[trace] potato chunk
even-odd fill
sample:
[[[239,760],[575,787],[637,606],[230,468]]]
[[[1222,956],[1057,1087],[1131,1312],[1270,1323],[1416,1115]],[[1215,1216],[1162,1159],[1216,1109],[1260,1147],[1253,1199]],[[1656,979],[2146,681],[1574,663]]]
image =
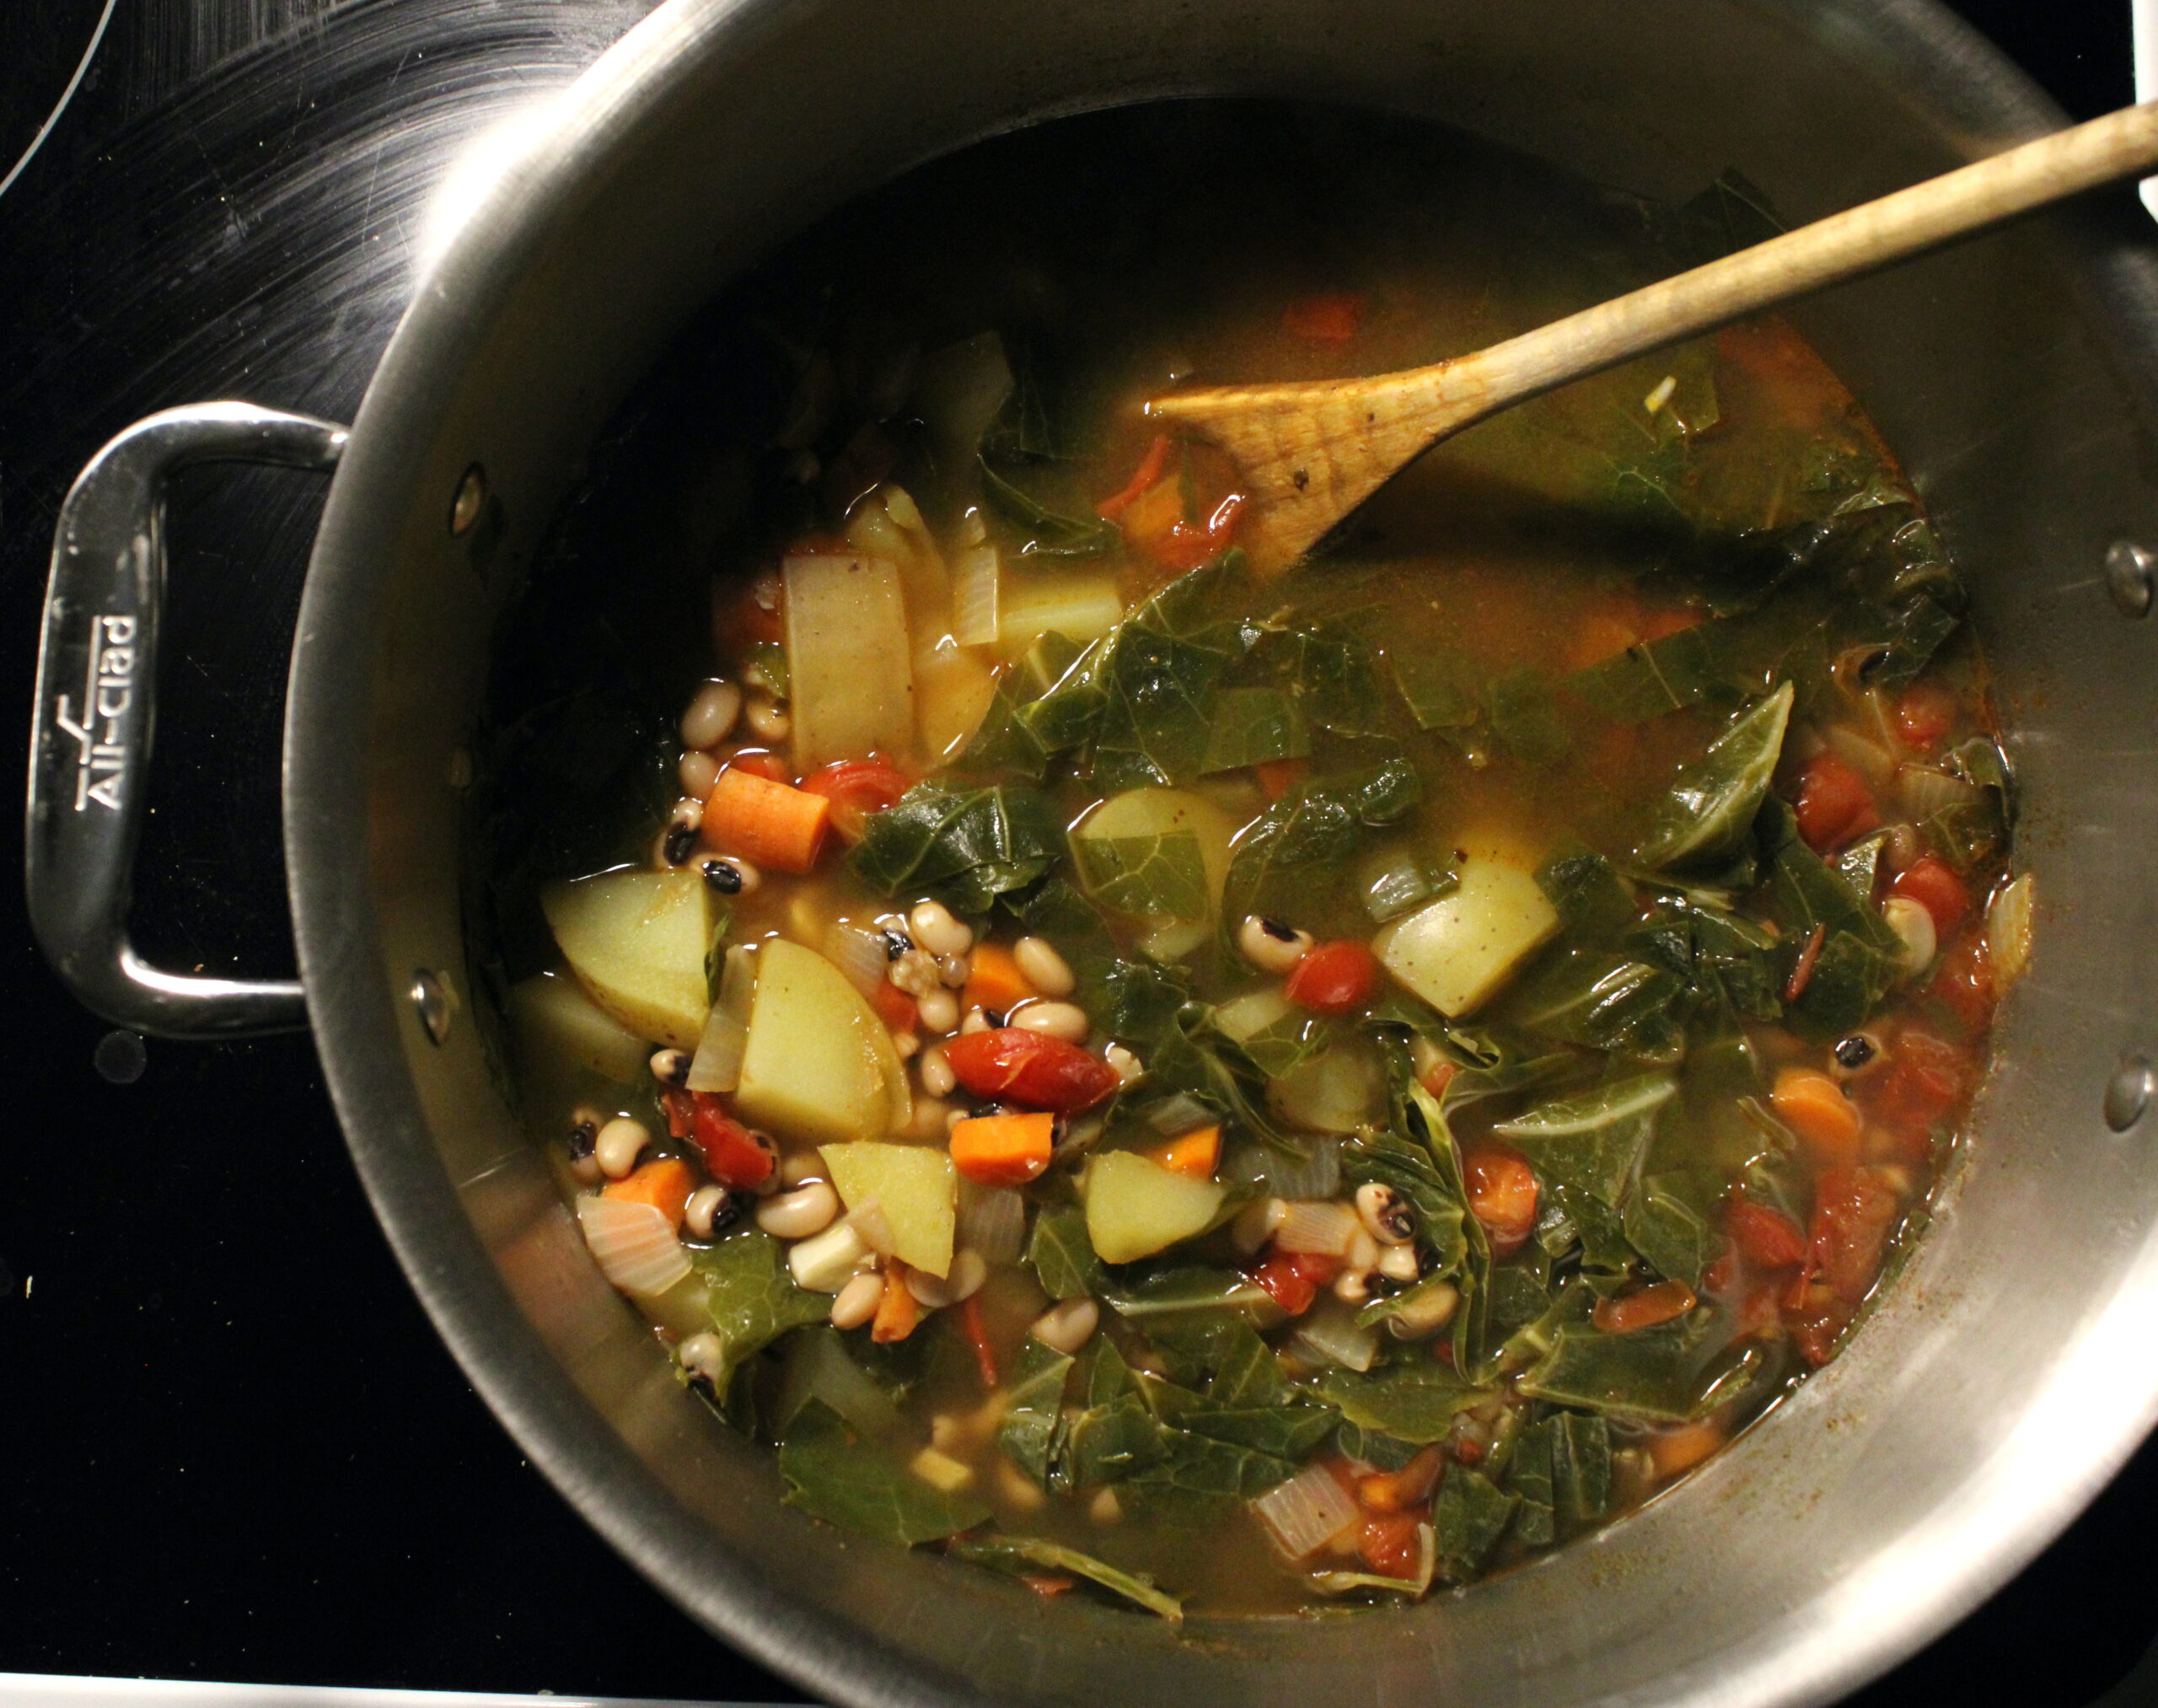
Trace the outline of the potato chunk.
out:
[[[906,606],[899,567],[886,558],[847,554],[794,554],[783,561],[786,631],[786,647],[790,675],[794,763],[803,773],[837,760],[862,758],[874,751],[900,755],[912,751],[915,739],[915,697]]]
[[[892,1232],[895,1255],[904,1263],[941,1278],[948,1274],[952,1260],[958,1177],[948,1155],[935,1147],[880,1142],[825,1145],[821,1152],[840,1199],[851,1212],[874,1201],[880,1206]]]
[[[881,1138],[905,1119],[910,1107],[906,1077],[886,1028],[854,986],[824,957],[797,943],[778,938],[759,946],[756,986],[735,1100],[743,1118],[784,1138],[818,1144]]]
[[[1098,1254],[1106,1262],[1125,1263],[1151,1255],[1206,1229],[1221,1207],[1225,1190],[1218,1184],[1173,1172],[1135,1152],[1109,1152],[1095,1156],[1088,1169],[1084,1197],[1088,1236]]]
[[[551,886],[541,896],[543,911],[572,971],[598,1007],[639,1037],[688,1050],[697,1047],[708,1012],[707,959],[721,923],[719,899],[695,872],[621,872]]]
[[[1531,871],[1508,862],[1474,856],[1461,863],[1457,888],[1383,930],[1373,943],[1382,965],[1405,986],[1449,1018],[1461,1018],[1479,1007],[1505,983],[1527,958],[1558,932],[1559,918]]]

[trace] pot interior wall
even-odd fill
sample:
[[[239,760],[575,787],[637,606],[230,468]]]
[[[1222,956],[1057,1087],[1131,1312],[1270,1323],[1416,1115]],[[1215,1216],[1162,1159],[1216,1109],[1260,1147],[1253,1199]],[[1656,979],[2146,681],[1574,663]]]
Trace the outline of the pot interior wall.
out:
[[[846,196],[972,138],[1061,112],[1173,93],[1286,94],[1380,107],[1458,126],[1625,188],[1680,198],[1733,165],[1803,219],[1940,170],[2035,120],[1994,83],[1999,68],[1919,8],[1601,1],[1108,1],[1015,12],[985,0],[675,2],[631,35],[566,105],[545,152],[518,161],[425,289],[373,389],[331,499],[303,618],[287,760],[298,936],[327,1068],[370,1192],[444,1334],[528,1449],[621,1548],[709,1625],[839,1700],[1408,1703],[1818,1700],[1914,1646],[1994,1585],[2054,1531],[2141,1430],[2155,1380],[2116,1350],[2158,1292],[2158,1181],[2140,1136],[2107,1131],[2100,1097],[2122,1051],[2149,1041],[2148,901],[2138,852],[2154,840],[2150,631],[2118,617],[2097,572],[2107,541],[2156,521],[2129,351],[2096,300],[2090,243],[2064,224],[2026,226],[1847,290],[1801,317],[1912,470],[1972,583],[2028,807],[2024,846],[2043,898],[2036,969],[2005,1011],[1998,1071],[1945,1211],[1849,1353],[1673,1496],[1529,1570],[1400,1615],[1167,1629],[839,1536],[780,1507],[770,1461],[684,1399],[641,1323],[603,1285],[486,1065],[463,961],[454,755],[470,732],[491,623],[598,430],[668,338],[718,285]],[[467,1007],[438,1049],[404,1000],[417,969],[442,975]],[[450,494],[478,463],[491,497],[477,528],[451,534]]]

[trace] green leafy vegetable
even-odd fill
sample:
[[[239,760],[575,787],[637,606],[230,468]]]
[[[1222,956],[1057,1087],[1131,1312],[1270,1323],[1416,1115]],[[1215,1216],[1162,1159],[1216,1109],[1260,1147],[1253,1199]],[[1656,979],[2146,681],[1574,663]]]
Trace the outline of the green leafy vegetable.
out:
[[[1696,1179],[1691,1170],[1677,1170],[1646,1176],[1623,1208],[1623,1223],[1628,1241],[1660,1274],[1696,1287],[1720,1241],[1710,1215],[1715,1195],[1711,1184]]]
[[[1526,668],[1496,678],[1490,685],[1489,722],[1495,739],[1516,758],[1530,764],[1549,765],[1563,758],[1571,750],[1573,742],[1547,681],[1540,672]]]
[[[1128,1044],[1147,1045],[1169,1027],[1189,996],[1183,976],[1173,969],[1122,957],[1106,921],[1089,901],[1061,879],[1053,877],[1021,897],[1003,897],[1027,932],[1045,937],[1057,948],[1076,977],[1073,997],[1103,1033]]]
[[[721,1366],[713,1380],[717,1392],[726,1394],[734,1369],[792,1329],[829,1320],[829,1298],[797,1287],[792,1280],[781,1242],[760,1230],[750,1227],[691,1254],[692,1266],[705,1286],[712,1331],[722,1347]]]
[[[1473,1384],[1452,1369],[1427,1356],[1415,1356],[1364,1373],[1340,1368],[1329,1369],[1318,1379],[1318,1391],[1351,1423],[1409,1442],[1428,1443],[1445,1438],[1457,1413],[1494,1398],[1493,1390]]]
[[[779,1464],[788,1503],[829,1523],[909,1546],[950,1536],[984,1523],[990,1516],[987,1507],[964,1494],[946,1494],[908,1472],[886,1453],[855,1432],[826,1404],[813,1399],[797,1414],[780,1448]]]
[[[1237,1270],[1179,1266],[1146,1274],[1130,1283],[1110,1283],[1102,1289],[1103,1299],[1124,1318],[1146,1324],[1150,1319],[1179,1317],[1195,1313],[1227,1313],[1263,1320],[1270,1326],[1279,1319],[1279,1308],[1266,1291]]]
[[[1763,1353],[1750,1345],[1735,1360],[1712,1370],[1714,1354],[1704,1312],[1678,1322],[1618,1335],[1571,1326],[1560,1329],[1549,1353],[1520,1378],[1520,1391],[1533,1397],[1625,1420],[1641,1421],[1686,1421],[1705,1415],[1741,1392],[1761,1366]]]
[[[1037,1215],[1025,1256],[1043,1290],[1054,1300],[1068,1300],[1107,1291],[1108,1274],[1092,1249],[1087,1233],[1084,1210],[1076,1205],[1044,1209]]]
[[[1030,1337],[1023,1344],[1010,1377],[1005,1413],[998,1434],[998,1448],[1040,1487],[1049,1488],[1062,1443],[1064,1421],[1061,1397],[1075,1359]]]
[[[1437,1571],[1452,1581],[1458,1582],[1473,1579],[1511,1520],[1516,1500],[1480,1474],[1455,1464],[1447,1466],[1434,1504],[1433,1525],[1436,1535]]]
[[[998,473],[984,456],[977,463],[984,495],[992,508],[1024,534],[1020,556],[1058,558],[1091,557],[1120,550],[1121,534],[1114,524],[1098,516],[1073,516],[1052,510]]]
[[[1238,839],[1223,890],[1222,916],[1226,923],[1254,913],[1275,917],[1311,917],[1345,882],[1348,864],[1372,831],[1398,823],[1414,809],[1421,796],[1421,776],[1404,760],[1391,759],[1365,771],[1312,784],[1274,805]]]
[[[1205,863],[1197,836],[1187,831],[1157,836],[1118,837],[1079,836],[1071,841],[1074,862],[1085,890],[1101,905],[1130,917],[1159,916],[1178,920],[1204,920],[1211,910]]]
[[[1858,1029],[1886,995],[1895,977],[1901,946],[1878,912],[1800,839],[1790,806],[1773,796],[1763,808],[1757,830],[1769,864],[1773,905],[1787,929],[1793,963],[1817,927],[1823,939],[1809,977],[1790,1011],[1791,1026],[1809,1040],[1828,1042]]]
[[[1063,1572],[1083,1578],[1174,1624],[1183,1619],[1181,1600],[1159,1588],[1149,1575],[1125,1571],[1064,1544],[1034,1538],[1017,1538],[993,1533],[980,1537],[962,1538],[953,1542],[947,1551],[954,1557],[1014,1576],[1027,1576],[1039,1571]]]
[[[1389,657],[1397,685],[1417,727],[1426,731],[1458,731],[1478,724],[1484,714],[1473,666],[1458,653],[1445,647],[1428,647],[1412,652],[1405,650],[1390,651]]]
[[[1660,804],[1636,857],[1646,867],[1661,867],[1713,863],[1729,859],[1747,841],[1778,763],[1796,692],[1788,681],[1725,729],[1699,760],[1683,767],[1670,792]]]
[[[1047,798],[1033,789],[1002,786],[969,788],[930,781],[915,785],[894,807],[866,818],[863,836],[850,858],[854,873],[872,889],[888,895],[928,892],[964,915],[985,913],[999,896],[1037,883],[1066,848],[1064,830]]]
[[[1044,776],[1051,751],[1024,720],[1023,714],[1055,687],[1076,663],[1082,649],[1060,633],[1050,632],[1039,636],[1023,656],[999,674],[993,701],[961,757],[960,766],[970,771],[1013,771],[1039,782]]]
[[[1204,775],[1310,755],[1312,738],[1295,698],[1275,687],[1228,687],[1215,695],[1211,725],[1200,770]]]
[[[1168,1450],[1135,1376],[1109,1338],[1097,1335],[1082,1351],[1071,1380],[1079,1408],[1066,1417],[1064,1444],[1054,1473],[1060,1488],[1082,1490],[1119,1481],[1161,1458]]]

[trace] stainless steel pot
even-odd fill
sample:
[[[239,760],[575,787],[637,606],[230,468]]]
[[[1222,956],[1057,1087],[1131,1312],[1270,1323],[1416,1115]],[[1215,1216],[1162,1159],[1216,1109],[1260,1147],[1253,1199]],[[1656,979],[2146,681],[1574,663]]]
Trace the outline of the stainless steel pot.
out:
[[[456,878],[461,760],[491,626],[593,436],[668,338],[722,282],[848,196],[974,137],[1065,111],[1175,94],[1291,94],[1382,107],[1466,126],[1601,179],[1672,196],[1736,164],[1794,216],[1810,218],[2053,126],[2059,118],[1989,49],[1920,0],[1117,0],[1017,8],[985,0],[669,0],[577,83],[425,279],[350,432],[225,406],[156,417],[104,453],[72,495],[55,560],[33,754],[29,880],[39,937],[80,996],[117,1022],[168,1034],[229,1033],[299,1021],[302,990],[178,979],[142,967],[125,943],[127,865],[148,736],[160,552],[158,484],[178,459],[250,457],[337,468],[298,622],[286,738],[286,845],[306,1010],[354,1156],[399,1257],[466,1370],[531,1456],[614,1544],[711,1629],[831,1699],[857,1703],[1715,1704],[1720,1708],[1826,1700],[1892,1663],[1980,1601],[2060,1529],[2157,1416],[2158,1118],[2142,1119],[2154,1039],[2150,861],[2158,822],[2148,561],[2114,542],[2158,530],[2150,409],[2158,293],[2149,234],[2090,212],[2056,216],[1836,293],[1803,319],[1912,469],[1972,583],[2029,807],[2024,847],[2043,897],[2035,968],[2005,1011],[1998,1065],[1936,1224],[1847,1354],[1683,1488],[1594,1539],[1466,1593],[1368,1619],[1156,1625],[836,1533],[781,1506],[771,1459],[683,1399],[638,1318],[601,1281],[486,1066],[470,1013]]]

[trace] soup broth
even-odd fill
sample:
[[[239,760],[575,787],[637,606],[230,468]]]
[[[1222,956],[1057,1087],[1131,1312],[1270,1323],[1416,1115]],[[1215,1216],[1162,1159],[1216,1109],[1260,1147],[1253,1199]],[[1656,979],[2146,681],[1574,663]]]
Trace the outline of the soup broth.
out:
[[[1402,1601],[1487,1575],[1613,1519],[1684,1475],[1837,1351],[1918,1226],[1981,1075],[1992,1007],[2027,953],[2030,883],[2010,876],[2010,794],[1952,564],[1850,392],[1787,324],[1756,321],[1578,384],[1470,430],[1404,474],[1317,555],[1270,578],[1243,561],[1237,470],[1212,447],[1159,434],[1143,405],[1174,385],[1372,373],[1474,349],[1774,229],[1758,194],[1729,178],[1679,209],[1571,180],[1463,137],[1330,110],[1216,104],[1133,110],[1044,126],[921,169],[829,220],[728,293],[653,379],[556,529],[503,636],[471,833],[475,957],[504,995],[508,1064],[603,1270],[649,1315],[690,1388],[777,1451],[786,1498],[815,1517],[978,1561],[1048,1595],[1103,1593],[1168,1616]]]

